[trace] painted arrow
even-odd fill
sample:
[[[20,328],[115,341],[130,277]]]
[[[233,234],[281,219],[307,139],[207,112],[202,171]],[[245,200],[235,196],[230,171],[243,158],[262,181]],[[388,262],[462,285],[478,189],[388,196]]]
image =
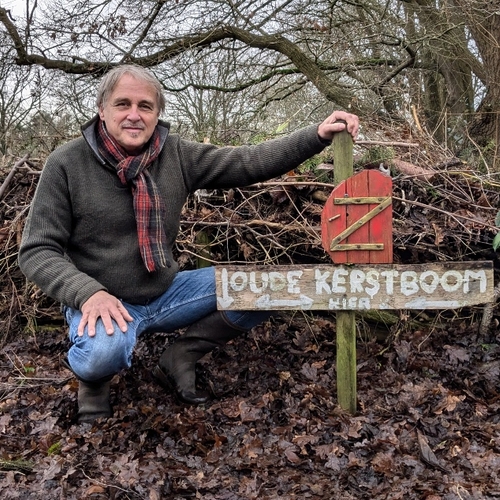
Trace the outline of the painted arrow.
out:
[[[218,304],[220,307],[220,309],[226,309],[234,302],[233,298],[229,296],[228,287],[228,273],[226,269],[222,269],[221,273],[222,293],[222,297],[217,297]]]
[[[466,305],[457,300],[428,300],[424,298],[417,298],[410,301],[405,304],[405,308],[414,309],[446,309],[450,308],[454,309]]]
[[[271,299],[269,293],[256,299],[255,304],[258,308],[265,309],[284,307],[289,307],[301,309],[308,309],[312,306],[314,301],[310,298],[301,294],[299,299]]]

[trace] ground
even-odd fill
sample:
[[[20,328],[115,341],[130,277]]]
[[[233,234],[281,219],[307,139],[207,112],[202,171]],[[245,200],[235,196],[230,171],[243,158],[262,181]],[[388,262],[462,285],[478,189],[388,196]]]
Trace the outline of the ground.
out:
[[[360,319],[357,347],[358,411],[352,416],[338,407],[336,392],[334,315],[281,314],[202,360],[203,376],[215,395],[206,406],[191,407],[180,404],[153,381],[150,371],[163,349],[175,334],[157,333],[139,341],[132,368],[112,380],[113,417],[92,425],[75,423],[77,382],[60,361],[68,346],[64,327],[41,328],[36,335],[20,337],[4,346],[0,359],[1,384],[0,413],[0,496],[4,499],[56,500],[107,499],[169,499],[198,498],[206,500],[287,499],[411,499],[444,500],[500,498],[500,338],[494,330],[480,338],[475,313],[463,320],[451,315],[421,329],[405,328],[405,317],[389,330],[373,329]]]

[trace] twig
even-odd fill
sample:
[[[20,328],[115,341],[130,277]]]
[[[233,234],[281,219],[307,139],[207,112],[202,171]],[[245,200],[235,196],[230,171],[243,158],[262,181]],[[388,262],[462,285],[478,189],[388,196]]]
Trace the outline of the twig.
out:
[[[32,175],[38,176],[41,175],[42,171],[40,170],[35,170],[30,167],[28,163],[25,164],[25,165],[18,168],[18,170],[22,171],[27,174]]]
[[[355,145],[382,145],[400,147],[418,147],[421,145],[417,143],[398,142],[396,141],[383,141],[361,140],[357,140]]]
[[[297,185],[308,186],[323,187],[333,189],[337,186],[331,183],[325,183],[310,181],[269,181],[267,182],[263,182],[250,185],[249,187],[261,189],[266,187],[279,186],[293,186]]]
[[[31,473],[36,463],[31,461],[23,459],[7,460],[0,459],[0,471],[15,471]]]
[[[405,199],[393,196],[393,200],[397,200],[402,202],[429,209],[449,216],[455,219],[461,219],[482,225],[484,227],[492,229],[496,232],[498,232],[498,227],[492,225],[478,220],[455,213],[452,213],[445,210],[440,209],[436,207],[415,201]]]
[[[277,223],[263,220],[253,219],[255,220],[250,220],[243,223],[235,223],[230,221],[212,222],[208,221],[192,220],[185,220],[181,221],[182,224],[189,225],[198,225],[203,227],[210,226],[214,227],[221,226],[226,226],[234,228],[238,227],[245,228],[255,226],[263,226],[279,230],[283,230],[286,229],[290,231],[294,230],[297,231],[304,231],[305,229],[303,224],[294,225]],[[315,233],[311,235],[317,236]]]
[[[29,152],[28,153],[24,155],[24,157],[17,161],[14,165],[9,173],[0,187],[0,200],[2,199],[4,195],[18,168],[23,165],[26,160],[27,160],[29,156]]]
[[[27,382],[50,383],[51,384],[55,382],[58,383],[63,383],[68,380],[72,378],[72,376],[63,377],[57,376],[59,377],[42,377],[20,376],[17,377],[11,377],[11,381],[12,380]]]
[[[90,481],[95,484],[104,488],[113,488],[117,490],[121,491],[125,493],[130,493],[136,496],[141,499],[146,499],[146,497],[145,497],[140,494],[129,489],[125,489],[115,484],[106,483],[93,478],[93,477],[89,476],[83,469],[80,469],[80,472]]]
[[[488,228],[498,231],[497,227],[487,223],[461,215],[443,210],[433,206],[422,203],[393,196],[393,200],[399,201],[435,211],[452,217],[461,219],[476,223]],[[250,185],[253,187],[262,188],[268,186],[280,186],[303,185],[308,185],[326,187],[332,189],[336,186],[327,183],[309,182],[297,181],[299,182],[266,182]]]

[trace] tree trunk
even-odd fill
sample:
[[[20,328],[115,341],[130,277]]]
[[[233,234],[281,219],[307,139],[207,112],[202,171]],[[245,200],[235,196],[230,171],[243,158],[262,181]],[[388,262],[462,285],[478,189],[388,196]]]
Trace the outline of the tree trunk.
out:
[[[486,89],[486,93],[469,127],[469,135],[476,144],[482,147],[489,147],[486,156],[492,155],[492,168],[496,171],[500,171],[500,51],[499,47],[500,35],[500,13],[497,2],[485,0],[480,2],[475,1],[473,5],[468,1],[464,0],[456,0],[457,4],[463,9],[470,20],[469,26],[484,64],[485,77],[482,82]]]

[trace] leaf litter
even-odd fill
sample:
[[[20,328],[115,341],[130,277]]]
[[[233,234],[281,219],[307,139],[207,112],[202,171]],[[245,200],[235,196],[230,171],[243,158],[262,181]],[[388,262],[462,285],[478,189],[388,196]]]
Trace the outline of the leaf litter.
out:
[[[376,339],[358,339],[358,412],[351,416],[337,406],[333,322],[328,315],[319,315],[314,332],[307,326],[316,321],[312,315],[278,316],[202,360],[202,365],[217,397],[203,407],[182,406],[153,381],[150,370],[169,338],[161,332],[140,340],[132,369],[115,376],[112,382],[113,417],[93,425],[76,423],[77,383],[59,361],[68,346],[64,329],[41,331],[36,337],[20,338],[6,345],[1,355],[2,393],[0,404],[0,492],[4,499],[179,499],[183,498],[224,499],[318,499],[322,498],[385,499],[477,499],[500,498],[500,397],[497,364],[500,347],[494,333],[479,342],[471,327],[435,330],[422,339],[403,329],[383,342]],[[27,366],[34,367],[24,378],[18,376]]]

